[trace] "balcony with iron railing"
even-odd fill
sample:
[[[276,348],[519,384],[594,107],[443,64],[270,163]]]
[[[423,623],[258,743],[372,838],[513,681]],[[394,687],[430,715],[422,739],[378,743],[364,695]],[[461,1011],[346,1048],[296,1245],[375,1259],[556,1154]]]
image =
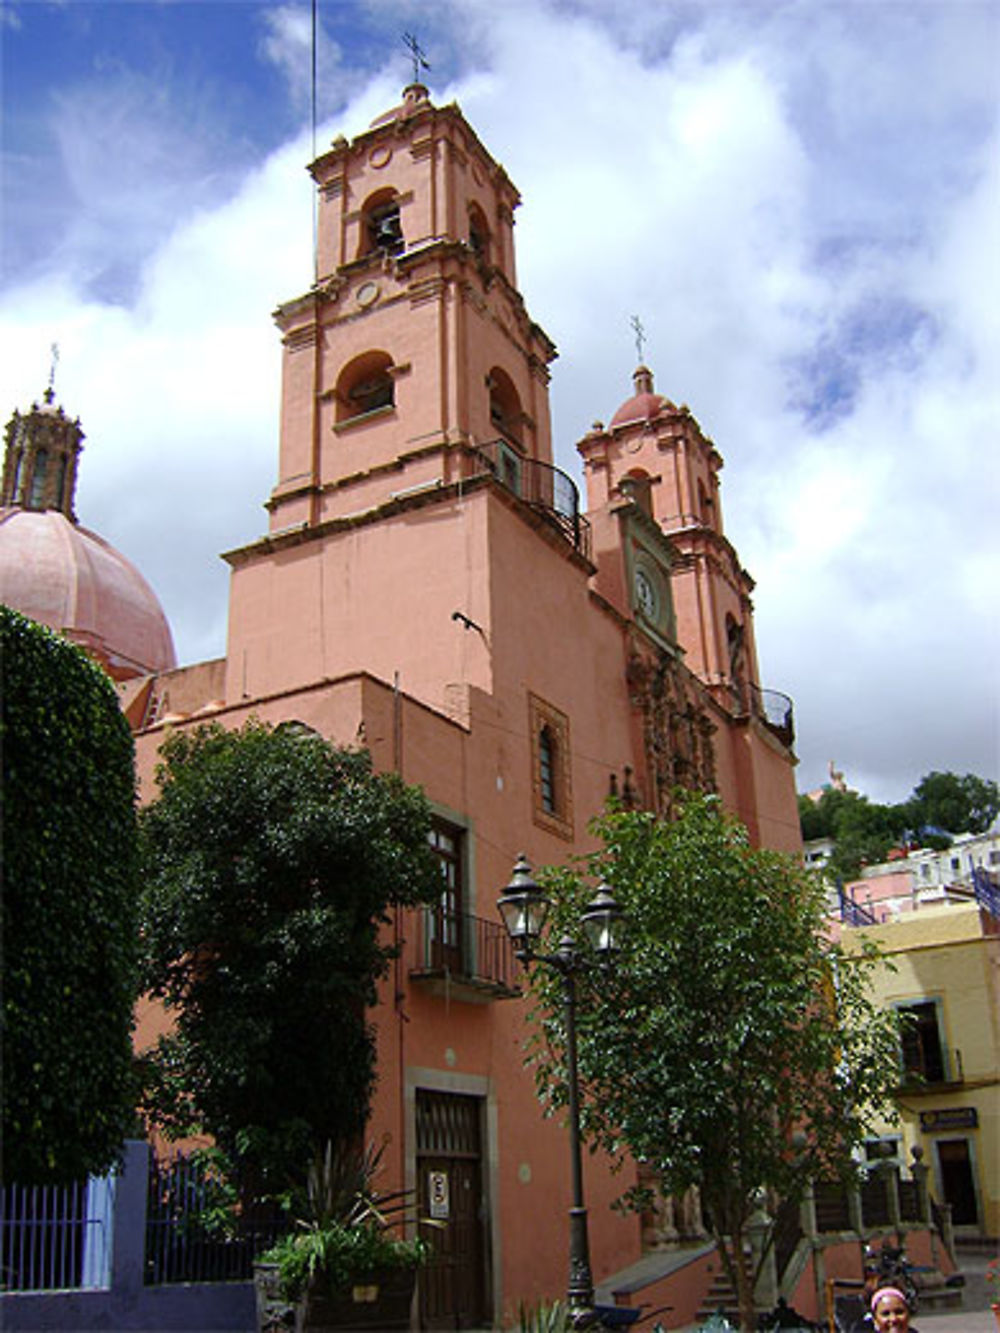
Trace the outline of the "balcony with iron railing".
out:
[[[451,997],[476,1002],[517,997],[520,993],[518,967],[509,936],[501,923],[435,906],[414,913],[414,951],[409,973],[410,979],[434,993],[447,994]]]
[[[497,439],[478,446],[475,452],[487,471],[509,490],[552,525],[588,560],[591,555],[591,536],[589,523],[581,511],[578,488],[568,475],[554,466],[525,456],[504,439]]]
[[[781,692],[764,688],[736,679],[728,683],[728,697],[736,714],[743,717],[756,716],[786,746],[790,748],[795,740],[793,699]]]
[[[778,691],[760,688],[755,685],[750,685],[751,704],[753,711],[786,746],[791,747],[794,741],[794,719],[793,702],[789,696]]]

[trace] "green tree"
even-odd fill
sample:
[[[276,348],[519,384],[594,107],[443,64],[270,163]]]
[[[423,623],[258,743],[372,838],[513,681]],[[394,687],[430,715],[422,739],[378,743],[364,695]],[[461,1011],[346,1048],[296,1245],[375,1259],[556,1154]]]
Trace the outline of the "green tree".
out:
[[[914,790],[907,807],[913,824],[918,831],[931,827],[953,834],[986,832],[1000,811],[1000,789],[995,781],[984,779],[970,773],[962,776],[949,772],[933,771],[923,777]]]
[[[800,822],[804,838],[825,836],[834,839],[834,849],[827,867],[829,874],[844,879],[856,878],[863,865],[881,862],[904,835],[911,823],[911,815],[908,805],[893,806],[875,803],[855,792],[832,789],[825,792],[816,804],[805,798],[799,797]]]
[[[832,829],[830,820],[821,807],[821,802],[801,794],[797,797],[802,839],[807,842],[819,838],[832,836]]]
[[[4,1178],[26,1184],[78,1180],[111,1167],[134,1120],[135,1091],[131,1050],[132,1013],[137,991],[136,840],[132,738],[108,676],[68,641],[7,608],[0,608],[0,657],[3,663],[2,777],[4,881],[2,925],[4,963],[2,1124]]]
[[[743,1328],[754,1327],[752,1279],[740,1259],[759,1189],[766,1188],[794,1200],[810,1175],[828,1176],[850,1170],[851,1150],[863,1137],[866,1116],[887,1105],[896,1075],[896,1019],[872,1006],[867,987],[871,956],[849,960],[823,938],[824,894],[816,879],[790,858],[751,847],[745,827],[723,813],[715,797],[686,797],[674,823],[644,813],[611,811],[595,824],[605,846],[586,863],[590,877],[607,880],[628,916],[625,950],[610,972],[586,968],[579,975],[579,1060],[585,1133],[614,1155],[625,1149],[650,1167],[668,1196],[698,1186],[710,1228],[739,1297]],[[566,1092],[563,1018],[550,972],[537,967],[532,976],[538,1031],[532,1050],[540,1094],[552,1108],[564,1104]],[[552,930],[569,928],[593,890],[582,874],[565,868],[544,874],[555,904]]]
[[[424,796],[392,775],[375,775],[367,752],[339,749],[295,723],[272,728],[252,720],[238,732],[215,725],[173,734],[162,747],[158,798],[140,814],[145,886],[143,901],[146,985],[167,1007],[176,1024],[146,1060],[146,1113],[173,1133],[206,1130],[237,1167],[244,1196],[297,1182],[323,1144],[354,1139],[364,1128],[374,1079],[374,1038],[365,1014],[393,952],[382,931],[393,905],[430,901],[441,892],[440,870],[428,844],[429,812]]]
[[[828,873],[842,879],[856,879],[864,865],[882,862],[894,846],[917,839],[922,845],[942,849],[950,845],[953,833],[987,831],[1000,810],[1000,790],[996,782],[968,774],[963,776],[935,771],[923,777],[908,800],[892,806],[875,803],[853,791],[826,790],[818,802],[799,796],[800,825],[804,841],[826,836],[834,840],[834,849],[827,867]]]

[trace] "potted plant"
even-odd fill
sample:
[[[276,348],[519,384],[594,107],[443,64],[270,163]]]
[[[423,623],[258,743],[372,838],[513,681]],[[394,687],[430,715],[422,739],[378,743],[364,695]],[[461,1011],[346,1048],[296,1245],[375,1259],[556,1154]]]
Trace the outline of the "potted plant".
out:
[[[993,1313],[999,1328],[1000,1326],[1000,1258],[995,1258],[987,1266],[985,1272],[985,1280]]]
[[[408,1329],[417,1272],[428,1252],[421,1238],[404,1239],[397,1229],[411,1218],[407,1191],[381,1194],[375,1186],[383,1149],[334,1149],[328,1143],[325,1155],[310,1166],[294,1229],[262,1255],[255,1268],[259,1329],[264,1333],[294,1328],[297,1333],[320,1333],[334,1329]]]

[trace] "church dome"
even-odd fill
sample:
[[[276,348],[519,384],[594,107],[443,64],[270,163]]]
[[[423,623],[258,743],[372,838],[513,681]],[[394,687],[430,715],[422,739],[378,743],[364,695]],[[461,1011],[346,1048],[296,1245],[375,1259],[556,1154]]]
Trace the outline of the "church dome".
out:
[[[67,636],[99,661],[114,679],[121,680],[174,668],[176,661],[170,628],[157,598],[136,567],[98,534],[78,525],[73,509],[78,461],[84,436],[79,424],[54,405],[51,385],[41,406],[36,402],[25,416],[16,411],[7,427],[0,505],[0,602]]]
[[[644,365],[640,365],[633,374],[635,393],[619,407],[612,418],[610,424],[611,429],[635,422],[644,421],[654,418],[663,410],[672,406],[665,397],[654,392],[652,371]]]
[[[75,524],[58,510],[33,511],[15,507],[0,508],[0,602],[62,633],[97,658],[112,677],[119,680],[174,668],[176,661],[170,628],[158,599],[138,570],[117,550],[97,534]]]

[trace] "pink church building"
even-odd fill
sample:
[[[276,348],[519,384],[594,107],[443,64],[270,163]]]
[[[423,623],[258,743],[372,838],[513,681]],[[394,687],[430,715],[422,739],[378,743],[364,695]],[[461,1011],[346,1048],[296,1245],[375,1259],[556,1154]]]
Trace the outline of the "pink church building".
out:
[[[275,313],[282,340],[283,394],[276,481],[267,503],[269,530],[224,556],[232,568],[227,653],[220,660],[136,674],[119,688],[135,733],[143,796],[150,797],[157,752],[167,726],[297,720],[338,743],[367,745],[377,765],[423,787],[432,803],[444,886],[437,910],[401,914],[394,927],[404,946],[376,1013],[380,1066],[371,1136],[387,1136],[390,1174],[426,1197],[431,1172],[446,1178],[450,1221],[420,1288],[421,1327],[485,1327],[515,1313],[518,1302],[557,1297],[565,1288],[569,1157],[564,1127],[543,1119],[522,1056],[526,1006],[495,902],[522,850],[533,865],[561,863],[592,845],[587,825],[611,793],[666,814],[676,785],[716,791],[761,845],[800,851],[790,701],[760,688],[749,577],[725,535],[719,480],[723,459],[690,413],[656,391],[651,370],[641,365],[606,419],[579,441],[587,497],[554,465],[548,391],[555,344],[529,314],[517,284],[513,222],[520,195],[455,105],[436,107],[418,83],[351,143],[341,137],[311,165],[318,198],[317,282]],[[642,1220],[609,1207],[631,1180],[596,1157],[585,1163],[593,1265],[598,1284],[629,1267],[656,1238]],[[678,1207],[674,1229],[698,1235],[698,1218]]]

